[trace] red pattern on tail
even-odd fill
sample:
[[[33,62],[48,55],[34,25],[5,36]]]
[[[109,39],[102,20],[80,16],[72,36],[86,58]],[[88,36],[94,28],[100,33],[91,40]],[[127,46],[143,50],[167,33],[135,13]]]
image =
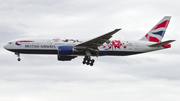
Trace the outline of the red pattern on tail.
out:
[[[159,28],[163,27],[167,28],[168,26],[169,20],[167,20],[163,22],[154,27],[152,30],[155,30]]]
[[[150,36],[147,34],[144,36],[151,42],[159,42],[157,43],[162,42],[160,40],[155,37]]]

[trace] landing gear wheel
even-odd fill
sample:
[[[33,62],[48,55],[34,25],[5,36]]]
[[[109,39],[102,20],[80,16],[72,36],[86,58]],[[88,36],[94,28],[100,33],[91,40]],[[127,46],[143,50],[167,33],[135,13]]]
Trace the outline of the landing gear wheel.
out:
[[[93,66],[93,63],[91,63],[90,66]]]
[[[19,58],[16,60],[21,61],[21,59]]]
[[[93,59],[90,61],[93,63],[96,61]]]
[[[89,65],[91,60],[89,59],[88,59],[86,64]]]
[[[87,61],[83,61],[83,64],[87,63],[85,62]]]
[[[96,60],[92,59],[90,65],[90,66],[94,66],[93,65],[95,61]]]
[[[95,61],[93,58],[91,61],[91,58],[87,56],[85,56],[82,63],[88,65],[93,66]]]
[[[15,55],[17,55],[18,59],[16,60],[21,61],[20,57],[20,53],[16,53],[15,51]]]

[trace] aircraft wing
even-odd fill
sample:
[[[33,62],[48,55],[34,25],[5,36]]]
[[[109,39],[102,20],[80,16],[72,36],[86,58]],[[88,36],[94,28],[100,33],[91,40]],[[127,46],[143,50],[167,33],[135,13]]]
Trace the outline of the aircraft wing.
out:
[[[109,40],[112,36],[114,34],[120,30],[122,29],[115,29],[115,30],[100,36],[87,41],[79,44],[74,47],[77,49],[88,49],[86,50],[90,49],[89,50],[97,49],[98,46],[100,46],[105,42]]]

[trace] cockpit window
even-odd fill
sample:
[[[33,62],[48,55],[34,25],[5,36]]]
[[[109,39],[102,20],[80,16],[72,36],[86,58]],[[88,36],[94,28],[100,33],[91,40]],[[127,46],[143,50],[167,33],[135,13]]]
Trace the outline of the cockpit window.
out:
[[[12,42],[7,43],[10,44],[12,44]]]

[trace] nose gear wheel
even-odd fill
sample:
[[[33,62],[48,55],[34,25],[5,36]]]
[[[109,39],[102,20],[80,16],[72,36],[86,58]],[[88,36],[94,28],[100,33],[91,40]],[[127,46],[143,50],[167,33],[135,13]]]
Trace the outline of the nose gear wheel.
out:
[[[15,56],[16,54],[18,58],[16,59],[19,61],[21,61],[20,56],[20,54],[19,53],[15,53]]]

